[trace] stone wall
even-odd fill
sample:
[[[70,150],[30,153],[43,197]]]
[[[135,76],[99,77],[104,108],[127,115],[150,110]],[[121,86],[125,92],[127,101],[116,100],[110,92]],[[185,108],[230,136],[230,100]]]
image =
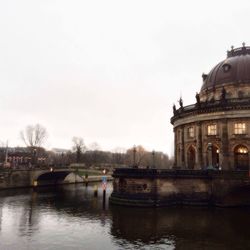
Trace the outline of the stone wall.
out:
[[[250,188],[250,179],[247,172],[217,171],[184,171],[186,170],[167,171],[140,169],[119,169],[114,172],[114,181],[113,192],[110,199],[111,203],[116,204],[138,206],[164,206],[180,204],[183,205],[208,205],[225,206],[250,205],[250,196],[248,195]]]
[[[3,173],[2,174],[0,180],[0,189],[3,188],[7,188],[22,187],[26,187],[30,186],[30,172],[26,170],[16,170],[14,171],[7,171]]]

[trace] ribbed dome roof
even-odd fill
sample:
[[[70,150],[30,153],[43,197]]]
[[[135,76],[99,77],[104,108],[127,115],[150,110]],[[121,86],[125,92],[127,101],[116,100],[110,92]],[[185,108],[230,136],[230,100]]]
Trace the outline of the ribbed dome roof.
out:
[[[212,87],[217,87],[220,85],[227,83],[248,83],[250,86],[250,47],[245,47],[243,43],[243,47],[237,48],[227,52],[227,58],[218,64],[212,69],[208,75],[203,75],[203,83],[201,91]]]

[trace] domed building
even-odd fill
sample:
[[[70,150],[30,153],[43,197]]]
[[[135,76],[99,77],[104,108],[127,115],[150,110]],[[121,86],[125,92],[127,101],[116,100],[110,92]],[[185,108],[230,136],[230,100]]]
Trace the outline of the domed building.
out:
[[[250,152],[250,47],[246,47],[243,42],[243,46],[239,48],[233,48],[227,52],[227,58],[219,63],[207,74],[202,74],[203,82],[200,92],[196,94],[196,103],[185,107],[181,98],[179,102],[180,106],[177,110],[175,104],[173,110],[174,114],[170,121],[174,125],[175,143],[175,167],[183,169],[200,169],[215,168],[225,170],[248,170],[250,163],[249,150]]]

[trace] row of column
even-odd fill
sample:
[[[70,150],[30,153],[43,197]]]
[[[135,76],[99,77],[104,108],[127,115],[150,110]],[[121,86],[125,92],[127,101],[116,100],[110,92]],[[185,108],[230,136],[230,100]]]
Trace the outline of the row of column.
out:
[[[206,156],[207,152],[204,152],[204,156],[203,153],[203,149],[204,143],[209,143],[215,144],[215,143],[212,138],[211,141],[208,141],[207,137],[205,142],[205,136],[203,136],[202,131],[202,122],[198,122],[195,124],[196,128],[196,140],[195,144],[196,148],[196,164],[195,168],[197,169],[201,169],[205,167],[208,167],[204,164],[209,164],[203,160],[208,156]],[[175,139],[175,161],[174,166],[184,168],[188,165],[185,159],[185,144],[184,129],[184,125],[174,129]],[[229,168],[228,163],[229,165],[229,143],[227,123],[227,119],[220,120],[222,132],[221,136],[220,159],[220,164],[222,168],[223,169],[227,169]],[[180,133],[179,135],[176,133]]]

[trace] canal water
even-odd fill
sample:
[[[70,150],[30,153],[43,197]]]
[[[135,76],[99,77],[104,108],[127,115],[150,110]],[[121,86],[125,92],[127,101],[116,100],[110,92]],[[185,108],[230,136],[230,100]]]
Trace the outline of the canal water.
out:
[[[108,198],[112,191],[111,183],[107,187],[107,202],[103,203],[102,191],[99,183],[98,196],[94,197],[95,183],[86,187],[82,184],[61,186],[54,188],[25,189],[0,191],[0,250],[7,250],[53,250],[67,250],[82,249],[90,250],[95,249],[99,250],[126,249],[212,249],[250,249],[250,210],[245,208],[216,209],[183,207],[153,208],[137,208],[113,206],[109,206]]]

